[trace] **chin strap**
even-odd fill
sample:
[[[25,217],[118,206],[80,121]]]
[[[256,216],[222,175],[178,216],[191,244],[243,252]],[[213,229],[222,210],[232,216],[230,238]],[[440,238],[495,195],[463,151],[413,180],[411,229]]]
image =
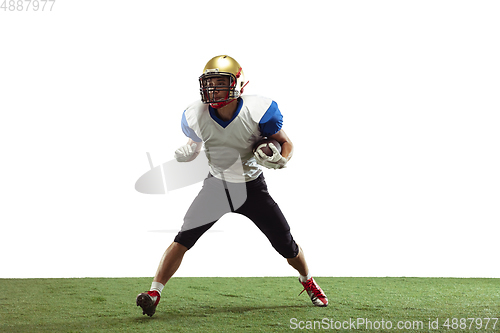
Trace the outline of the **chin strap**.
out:
[[[237,100],[238,99],[233,99],[228,101],[222,102],[210,103],[210,106],[215,109],[217,109],[227,105]]]

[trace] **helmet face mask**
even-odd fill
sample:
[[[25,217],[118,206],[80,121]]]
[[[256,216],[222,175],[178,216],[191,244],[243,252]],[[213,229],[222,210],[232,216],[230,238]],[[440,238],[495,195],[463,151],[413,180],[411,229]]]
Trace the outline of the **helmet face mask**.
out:
[[[232,102],[241,96],[243,89],[247,82],[245,83],[243,72],[241,67],[236,60],[226,55],[222,55],[213,58],[207,63],[202,74],[199,78],[201,101],[206,104],[210,104],[214,108],[220,108]]]
[[[204,104],[215,104],[216,107],[221,103],[228,102],[239,97],[239,91],[236,90],[236,84],[237,80],[234,74],[224,72],[207,72],[199,77],[201,99]]]

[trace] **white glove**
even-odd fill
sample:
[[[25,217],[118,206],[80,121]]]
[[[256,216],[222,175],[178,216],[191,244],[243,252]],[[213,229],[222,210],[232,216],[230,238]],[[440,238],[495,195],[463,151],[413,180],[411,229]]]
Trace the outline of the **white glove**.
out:
[[[260,149],[261,147],[259,146],[254,153],[257,163],[267,168],[274,169],[278,169],[285,168],[288,160],[282,156],[273,143],[269,143],[269,148],[272,150],[273,154],[272,156],[268,156]]]
[[[176,150],[174,155],[175,159],[179,162],[188,162],[192,160],[197,156],[198,152],[196,151],[197,145],[195,142],[190,145],[187,144],[181,147]]]

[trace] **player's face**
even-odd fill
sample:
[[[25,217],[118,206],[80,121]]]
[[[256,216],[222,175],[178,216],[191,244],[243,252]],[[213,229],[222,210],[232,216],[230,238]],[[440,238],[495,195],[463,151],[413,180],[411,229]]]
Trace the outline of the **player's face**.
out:
[[[224,76],[215,76],[213,77],[209,77],[204,80],[204,86],[208,88],[207,91],[211,98],[210,99],[215,101],[220,100],[224,100],[228,98],[229,91],[228,90],[229,82],[229,78]]]

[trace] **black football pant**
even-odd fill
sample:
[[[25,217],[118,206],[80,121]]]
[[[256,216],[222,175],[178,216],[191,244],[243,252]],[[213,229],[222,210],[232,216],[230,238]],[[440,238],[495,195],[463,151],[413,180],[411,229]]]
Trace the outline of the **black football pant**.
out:
[[[203,188],[193,202],[185,215],[184,224],[174,240],[190,249],[205,232],[209,229],[225,214],[231,212],[241,214],[249,218],[265,235],[269,240],[274,248],[285,258],[295,258],[299,252],[298,246],[295,242],[290,232],[290,228],[283,214],[277,204],[269,194],[263,173],[257,179],[244,183],[232,183],[224,181],[210,175],[204,180]]]

